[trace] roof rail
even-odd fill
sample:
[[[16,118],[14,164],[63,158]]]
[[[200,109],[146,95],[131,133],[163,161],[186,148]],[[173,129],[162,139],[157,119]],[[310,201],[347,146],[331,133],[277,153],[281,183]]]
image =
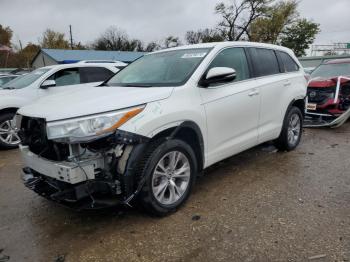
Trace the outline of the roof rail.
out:
[[[119,63],[126,64],[122,62],[121,61],[109,60],[83,60],[78,62],[79,63]]]

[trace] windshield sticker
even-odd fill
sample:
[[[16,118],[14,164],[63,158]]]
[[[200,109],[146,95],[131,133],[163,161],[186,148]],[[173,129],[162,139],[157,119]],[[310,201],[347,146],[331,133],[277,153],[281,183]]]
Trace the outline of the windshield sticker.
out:
[[[190,58],[201,58],[205,57],[207,53],[206,52],[202,52],[200,53],[189,53],[185,54],[180,58],[187,58],[185,59]]]

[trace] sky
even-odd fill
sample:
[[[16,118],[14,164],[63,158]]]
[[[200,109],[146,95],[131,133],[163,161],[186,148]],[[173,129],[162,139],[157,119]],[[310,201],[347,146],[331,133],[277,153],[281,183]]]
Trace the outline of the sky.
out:
[[[170,35],[174,35],[183,38],[187,31],[215,27],[219,19],[214,13],[214,5],[221,0],[97,0],[0,0],[0,24],[11,27],[14,32],[13,42],[17,43],[20,39],[24,45],[28,42],[37,42],[43,31],[48,28],[65,33],[68,38],[70,24],[72,27],[74,42],[90,43],[104,32],[109,26],[116,26],[127,32],[130,37],[140,39],[145,42],[158,41]],[[336,42],[350,42],[350,0],[300,0],[298,10],[301,16],[313,20],[321,25],[321,33],[317,36],[315,44],[330,44]]]

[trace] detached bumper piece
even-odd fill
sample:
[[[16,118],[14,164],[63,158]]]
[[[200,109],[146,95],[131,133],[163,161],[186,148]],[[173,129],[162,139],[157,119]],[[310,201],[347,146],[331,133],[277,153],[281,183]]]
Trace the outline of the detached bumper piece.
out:
[[[315,127],[326,127],[337,128],[343,125],[350,117],[350,77],[339,76],[337,80],[336,86],[334,87],[334,91],[330,92],[335,95],[329,98],[323,97],[321,92],[327,92],[320,87],[318,92],[313,89],[312,88],[312,92],[308,91],[308,95],[306,105],[304,127],[310,128]],[[309,95],[313,92],[312,96]]]
[[[331,116],[326,115],[314,114],[311,115],[310,113],[306,112],[306,117],[304,123],[304,127],[310,127],[308,128],[317,127],[326,127],[337,128],[343,125],[350,117],[350,110],[349,108],[346,112],[337,117]]]
[[[117,185],[107,181],[90,180],[82,183],[73,185],[45,176],[44,176],[29,168],[24,168],[22,178],[25,186],[41,196],[58,203],[64,206],[78,210],[82,210],[101,209],[119,205],[123,203],[114,195],[117,189]]]

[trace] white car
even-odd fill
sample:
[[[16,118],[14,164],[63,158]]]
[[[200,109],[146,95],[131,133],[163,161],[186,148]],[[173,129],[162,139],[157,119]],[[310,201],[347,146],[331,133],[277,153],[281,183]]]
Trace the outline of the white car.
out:
[[[74,64],[69,64],[49,66],[38,69],[30,73],[16,78],[0,87],[0,148],[4,148],[8,149],[17,147],[20,141],[15,128],[12,124],[11,120],[19,108],[32,102],[42,97],[79,87],[84,86],[88,83],[92,85],[96,85],[107,79],[119,71],[121,67],[126,67],[125,63],[120,62],[106,63],[81,62]]]
[[[297,147],[301,139],[307,80],[302,67],[291,50],[278,46],[245,42],[223,42],[179,47],[148,54],[131,64],[100,87],[86,87],[83,93],[79,90],[45,98],[35,103],[20,109],[15,121],[22,139],[21,152],[25,165],[23,178],[26,186],[47,198],[75,208],[98,208],[118,204],[131,204],[138,200],[148,211],[158,215],[163,215],[173,212],[188,198],[195,181],[197,173],[215,163],[266,141],[275,140],[278,149],[289,151]]]

